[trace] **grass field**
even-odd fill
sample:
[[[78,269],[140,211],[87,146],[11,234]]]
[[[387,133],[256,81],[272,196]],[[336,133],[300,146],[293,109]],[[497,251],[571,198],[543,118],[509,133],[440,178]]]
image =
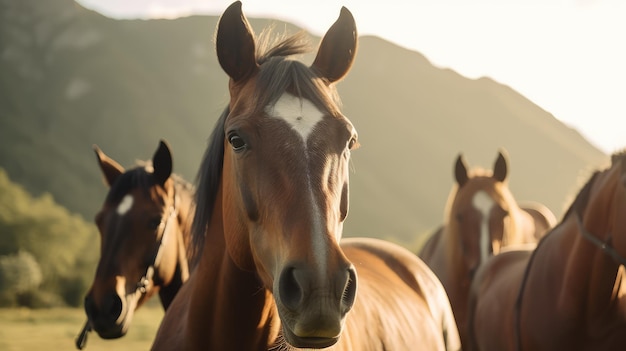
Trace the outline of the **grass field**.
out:
[[[0,350],[5,351],[76,350],[75,339],[85,322],[85,317],[83,309],[67,308],[33,310],[27,309],[0,309]],[[163,314],[161,307],[157,306],[142,307],[135,315],[129,331],[123,338],[112,340],[104,340],[99,338],[95,332],[90,332],[85,351],[136,351],[149,349]]]

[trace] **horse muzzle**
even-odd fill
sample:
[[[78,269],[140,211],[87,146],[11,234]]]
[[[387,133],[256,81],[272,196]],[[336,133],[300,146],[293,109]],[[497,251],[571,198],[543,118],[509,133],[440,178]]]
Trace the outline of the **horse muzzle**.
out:
[[[114,339],[119,338],[125,335],[127,331],[130,318],[128,311],[127,304],[118,294],[113,293],[105,296],[98,306],[90,293],[84,300],[84,307],[93,331],[94,329],[102,339]]]
[[[357,283],[356,270],[350,265],[328,275],[326,279],[320,279],[319,275],[300,265],[291,265],[283,270],[276,285],[275,294],[278,310],[282,323],[283,335],[287,343],[298,348],[325,348],[333,345],[339,340],[347,314],[355,302]]]

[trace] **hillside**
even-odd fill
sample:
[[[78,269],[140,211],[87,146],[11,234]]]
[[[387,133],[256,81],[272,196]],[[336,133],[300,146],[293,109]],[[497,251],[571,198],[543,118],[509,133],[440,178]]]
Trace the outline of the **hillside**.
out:
[[[226,79],[216,60],[212,40],[217,17],[196,16],[174,20],[113,20],[87,10],[69,0],[21,1],[0,0],[0,166],[34,195],[49,191],[59,203],[91,220],[106,193],[91,147],[96,144],[126,167],[136,160],[149,158],[161,137],[168,140],[173,150],[175,171],[192,181],[212,127],[227,100]],[[362,148],[353,154],[350,213],[345,229],[346,235],[379,236],[409,244],[442,221],[445,201],[452,183],[452,166],[457,153],[464,152],[470,164],[491,167],[499,147],[508,149],[511,159],[511,188],[519,200],[544,201],[559,217],[569,194],[577,190],[580,173],[600,165],[608,158],[577,133],[513,90],[488,78],[470,80],[450,70],[435,67],[421,54],[397,46],[374,36],[362,36],[354,69],[338,87],[344,103],[344,112],[357,127]],[[270,20],[252,19],[253,28],[259,33]],[[293,33],[298,28],[281,22],[275,28]]]

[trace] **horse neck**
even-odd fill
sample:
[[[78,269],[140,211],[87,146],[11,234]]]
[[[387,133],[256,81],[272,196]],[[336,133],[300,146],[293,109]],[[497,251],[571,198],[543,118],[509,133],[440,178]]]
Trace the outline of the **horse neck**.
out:
[[[194,274],[194,281],[189,314],[189,325],[196,327],[192,332],[192,342],[205,347],[209,350],[266,350],[277,337],[280,323],[272,295],[262,284],[254,272],[245,271],[237,267],[229,255],[224,236],[223,214],[221,205],[222,191],[220,187],[212,216],[207,231],[202,255]]]
[[[578,222],[576,210],[572,212],[567,220],[577,229],[569,231],[570,240],[575,240],[567,262],[572,268],[570,272],[566,272],[566,276],[572,278],[566,281],[568,289],[579,289],[574,291],[587,292],[581,295],[587,301],[580,301],[581,306],[586,306],[586,317],[591,320],[605,317],[607,311],[615,312],[616,307],[622,311],[620,319],[624,320],[626,316],[626,302],[622,297],[626,291],[626,282],[624,274],[624,268],[611,257],[608,253],[585,238],[581,232],[583,230],[611,246],[611,236],[619,233],[612,233],[614,220],[611,209],[613,199],[612,196],[592,196],[583,213],[580,214],[581,218],[582,228]],[[603,184],[604,187],[612,187],[603,191],[613,193],[613,184]]]
[[[502,247],[510,245],[533,243],[537,241],[535,235],[535,223],[534,218],[515,203],[511,205],[510,215],[511,221],[510,226],[511,226],[507,232],[508,236],[503,240]]]
[[[469,289],[470,279],[470,275],[463,258],[463,253],[461,249],[459,233],[460,233],[460,228],[448,222],[446,225],[442,233],[443,237],[441,243],[445,252],[444,256],[446,261],[445,268],[447,272],[446,275],[447,284],[462,287]]]

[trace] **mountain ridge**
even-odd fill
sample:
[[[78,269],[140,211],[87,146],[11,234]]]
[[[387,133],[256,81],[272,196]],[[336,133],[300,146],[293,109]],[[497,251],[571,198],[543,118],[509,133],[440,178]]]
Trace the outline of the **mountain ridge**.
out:
[[[72,1],[53,0],[43,10],[35,0],[16,3],[4,0],[0,6],[11,9],[0,25],[0,94],[0,166],[35,195],[50,191],[58,202],[91,220],[106,193],[91,147],[96,144],[127,168],[137,159],[148,159],[160,137],[168,140],[173,149],[174,171],[193,181],[213,125],[228,101],[227,80],[216,59],[212,43],[217,16],[193,16],[172,20],[114,20],[85,9]],[[453,182],[452,166],[458,152],[464,152],[470,164],[490,168],[500,147],[510,154],[511,188],[518,200],[543,202],[559,216],[569,194],[576,190],[583,170],[600,165],[609,158],[577,132],[513,89],[490,78],[469,79],[450,69],[435,67],[424,55],[370,35],[361,36],[356,61],[350,74],[337,85],[345,113],[358,130],[362,148],[353,153],[350,210],[344,231],[348,235],[379,236],[409,245],[443,221],[444,205]],[[293,25],[268,19],[249,18],[256,33],[272,22],[292,33],[301,29]],[[314,46],[320,38],[311,37]]]

